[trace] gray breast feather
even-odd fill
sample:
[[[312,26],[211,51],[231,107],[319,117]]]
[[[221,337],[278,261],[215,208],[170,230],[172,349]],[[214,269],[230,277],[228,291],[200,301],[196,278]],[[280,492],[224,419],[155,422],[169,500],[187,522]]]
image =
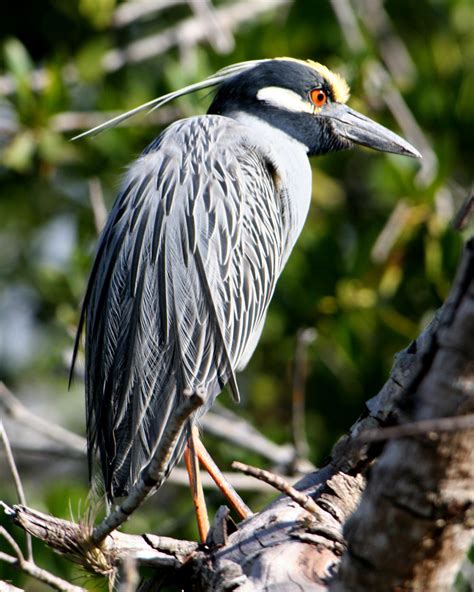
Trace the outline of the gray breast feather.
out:
[[[182,120],[168,128],[132,166],[102,234],[86,294],[82,317],[86,324],[86,380],[89,463],[98,448],[107,491],[111,497],[123,494],[137,478],[159,440],[167,420],[176,408],[185,389],[204,388],[207,409],[235,372],[245,364],[256,345],[283,260],[286,242],[283,205],[264,156],[250,146],[239,124],[216,115]],[[184,432],[169,465],[169,471],[179,459],[185,440]]]

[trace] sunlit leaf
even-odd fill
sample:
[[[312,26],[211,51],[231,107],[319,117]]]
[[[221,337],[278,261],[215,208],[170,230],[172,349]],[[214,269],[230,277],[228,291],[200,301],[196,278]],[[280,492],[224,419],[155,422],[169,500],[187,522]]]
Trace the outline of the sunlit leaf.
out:
[[[5,149],[3,152],[3,161],[4,165],[16,171],[23,172],[29,169],[32,165],[36,147],[36,141],[33,132],[29,130],[25,130],[16,135],[9,145]]]

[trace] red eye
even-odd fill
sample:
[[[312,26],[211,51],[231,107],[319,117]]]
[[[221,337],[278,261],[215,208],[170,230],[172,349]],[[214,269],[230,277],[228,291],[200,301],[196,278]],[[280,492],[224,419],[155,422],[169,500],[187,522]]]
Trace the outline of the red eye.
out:
[[[310,97],[312,102],[315,106],[319,108],[323,106],[327,101],[327,95],[326,93],[323,89],[319,88],[315,88],[317,89],[313,89],[310,93]]]

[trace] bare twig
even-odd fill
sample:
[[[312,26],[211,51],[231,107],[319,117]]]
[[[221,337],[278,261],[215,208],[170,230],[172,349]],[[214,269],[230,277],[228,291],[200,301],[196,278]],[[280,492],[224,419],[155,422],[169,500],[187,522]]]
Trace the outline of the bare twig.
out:
[[[3,580],[0,580],[0,592],[24,592],[24,590],[13,585]],[[2,554],[0,553],[0,555],[4,555]],[[0,559],[1,561],[1,556]]]
[[[126,2],[118,5],[112,17],[112,25],[118,28],[126,26],[137,20],[148,18],[152,18],[152,16],[162,11],[174,6],[186,3],[186,0],[139,0],[132,2]]]
[[[229,53],[234,49],[235,43],[232,35],[228,27],[223,27],[216,15],[215,10],[209,0],[188,0],[196,16],[208,23],[207,35],[209,40],[216,52],[223,54]]]
[[[25,561],[20,564],[18,564],[22,571],[42,582],[61,592],[86,592],[84,588],[70,584],[70,583],[40,567],[33,563],[28,561]]]
[[[402,199],[396,205],[382,230],[377,237],[371,251],[371,259],[376,263],[381,263],[385,261],[389,255],[394,245],[406,227],[406,222],[410,212],[410,208],[406,201]]]
[[[305,417],[305,390],[308,368],[308,346],[315,341],[317,334],[315,328],[307,328],[298,331],[294,363],[292,393],[292,416],[293,438],[296,457],[300,459],[307,459],[309,452],[309,447],[306,434]]]
[[[78,452],[84,453],[85,449],[85,440],[78,435],[64,428],[35,415],[28,410],[9,390],[2,381],[0,384],[0,404],[5,410],[8,416],[18,421],[35,429],[35,431],[64,446],[65,445]]]
[[[458,212],[453,222],[453,227],[460,231],[465,230],[471,221],[474,217],[474,188],[472,188],[470,194],[465,200]]]
[[[193,16],[162,32],[134,41],[124,48],[111,50],[104,55],[102,62],[103,67],[106,72],[114,72],[127,64],[140,62],[150,59],[166,52],[177,44],[187,46],[194,45],[206,39],[208,35],[208,21],[200,16]],[[218,26],[224,29],[233,29],[245,22],[252,21],[258,15],[288,3],[288,0],[241,0],[231,4],[222,6],[215,11],[215,15]]]
[[[396,34],[389,16],[382,1],[380,0],[357,0],[356,3],[362,21],[371,34],[377,45],[384,62],[392,77],[400,84],[405,84],[414,80],[416,73],[416,68],[406,47],[400,36]]]
[[[233,461],[232,467],[267,483],[279,491],[292,499],[311,514],[316,515],[320,513],[320,510],[316,503],[307,495],[297,490],[281,477],[265,470],[241,463],[237,461]]]
[[[108,515],[94,530],[91,538],[95,545],[99,545],[107,536],[127,520],[130,516],[143,502],[151,491],[160,485],[165,478],[165,470],[171,453],[183,427],[192,413],[204,403],[204,393],[198,392],[191,394],[185,394],[182,402],[168,423],[165,431],[147,467],[143,470],[138,482],[134,485],[129,494],[122,504]]]
[[[206,432],[232,443],[242,448],[254,452],[267,459],[275,465],[285,470],[294,467],[295,449],[291,444],[281,445],[276,444],[267,438],[247,421],[228,409],[224,408],[217,403],[213,406],[213,410],[198,420]],[[302,473],[314,469],[313,465],[306,459],[299,459],[296,464],[296,471]]]
[[[2,561],[10,564],[14,564],[18,563],[18,559],[15,557],[4,552],[0,551],[0,561]]]
[[[3,444],[8,465],[13,478],[18,498],[21,504],[26,505],[26,499],[23,487],[16,465],[7,434],[2,421],[0,419],[0,439]],[[26,532],[27,559],[33,562],[33,552],[31,535]]]
[[[31,561],[25,559],[17,543],[4,527],[0,527],[0,536],[3,536],[15,552],[16,558],[4,553],[0,553],[0,559],[13,565],[17,565],[22,571],[62,592],[84,592],[84,589],[73,585],[66,581],[37,566]]]
[[[370,60],[367,70],[368,75],[366,81],[366,91],[368,96],[376,94],[378,99],[382,98],[405,135],[416,146],[423,156],[417,179],[421,186],[427,186],[433,181],[438,169],[438,160],[427,138],[390,75],[382,64],[376,60]]]
[[[349,0],[330,0],[334,12],[345,37],[348,46],[355,54],[362,52],[365,46],[365,42],[357,22],[357,19],[351,7]]]
[[[24,556],[19,546],[15,540],[6,529],[2,526],[0,526],[0,534],[8,543],[13,550],[16,556],[19,563],[22,564],[25,560]]]
[[[413,436],[419,436],[426,435],[436,437],[440,434],[446,432],[455,432],[463,430],[469,430],[474,428],[474,414],[467,414],[458,416],[421,420],[414,422],[389,427],[367,430],[360,433],[360,439],[365,442],[371,442],[388,440]]]

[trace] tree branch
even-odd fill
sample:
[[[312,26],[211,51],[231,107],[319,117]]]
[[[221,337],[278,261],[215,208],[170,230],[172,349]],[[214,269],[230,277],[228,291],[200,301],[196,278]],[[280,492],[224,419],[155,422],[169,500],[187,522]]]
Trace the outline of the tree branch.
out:
[[[4,448],[8,466],[12,475],[19,502],[24,505],[26,505],[26,499],[21,479],[20,478],[7,434],[2,421],[0,419],[0,440],[2,441]],[[26,532],[27,557],[28,561],[33,561],[32,539],[30,534]]]
[[[16,566],[29,575],[40,581],[41,581],[62,592],[84,592],[83,588],[75,586],[64,580],[39,567],[32,560],[26,560],[16,542],[10,534],[2,527],[0,527],[0,535],[4,537],[12,548],[15,553],[15,557],[5,553],[0,553],[0,560]]]
[[[86,446],[85,439],[78,435],[60,426],[42,418],[34,414],[25,407],[9,390],[4,383],[0,381],[0,404],[5,410],[9,417],[32,427],[39,433],[56,442],[62,446],[66,446],[71,449],[80,454],[85,454]]]
[[[449,589],[473,538],[474,482],[474,430],[472,424],[465,431],[446,431],[390,441],[370,477],[368,486],[357,511],[346,526],[345,532],[348,542],[348,551],[343,558],[337,580],[331,588],[333,592],[377,590],[428,590],[435,592]],[[401,429],[410,422],[434,422],[440,418],[449,418],[472,414],[474,410],[474,252],[474,240],[468,244],[457,278],[456,286],[444,308],[439,327],[417,373],[400,404],[403,420]],[[403,549],[403,553],[396,553],[395,549]]]

